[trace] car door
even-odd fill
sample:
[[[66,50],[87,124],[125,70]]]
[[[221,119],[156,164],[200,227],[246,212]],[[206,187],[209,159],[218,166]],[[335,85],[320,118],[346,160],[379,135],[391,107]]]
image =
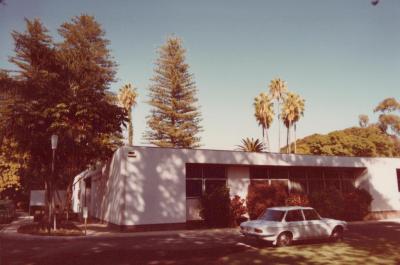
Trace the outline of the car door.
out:
[[[286,214],[285,219],[286,225],[287,223],[287,228],[291,231],[293,235],[293,239],[297,240],[298,239],[302,239],[307,237],[306,232],[306,224],[302,213],[301,210],[289,210]]]
[[[329,230],[325,223],[321,219],[318,213],[313,209],[303,209],[303,212],[307,226],[307,235],[309,238],[313,238],[324,237],[329,236]]]

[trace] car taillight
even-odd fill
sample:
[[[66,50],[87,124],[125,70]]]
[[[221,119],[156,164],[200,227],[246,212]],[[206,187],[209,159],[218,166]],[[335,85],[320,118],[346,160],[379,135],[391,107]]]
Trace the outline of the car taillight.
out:
[[[260,229],[257,228],[253,230],[257,233],[261,233],[264,232]]]

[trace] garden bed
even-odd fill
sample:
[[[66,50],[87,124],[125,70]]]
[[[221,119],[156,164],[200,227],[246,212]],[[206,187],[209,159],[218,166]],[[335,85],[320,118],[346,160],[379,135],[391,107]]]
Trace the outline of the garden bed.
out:
[[[24,225],[18,228],[19,233],[36,235],[51,236],[82,236],[85,234],[84,233],[81,229],[71,222],[65,222],[67,223],[58,224],[57,226],[57,230],[55,230],[51,229],[51,233],[49,235],[46,225],[40,224],[41,223],[36,223]]]

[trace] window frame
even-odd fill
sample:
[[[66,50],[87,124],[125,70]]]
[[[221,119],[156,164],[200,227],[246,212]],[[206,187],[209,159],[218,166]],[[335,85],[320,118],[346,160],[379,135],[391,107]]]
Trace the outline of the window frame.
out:
[[[285,215],[284,219],[286,223],[296,222],[300,222],[305,221],[305,215],[304,217],[303,213],[301,209],[295,209],[291,210],[287,210]],[[300,214],[302,218],[302,220],[289,221],[287,220],[288,214],[291,212],[293,212],[296,211],[300,212]]]
[[[302,209],[303,214],[305,222],[306,221],[315,221],[320,220],[322,219],[318,212],[314,209]],[[311,211],[315,213],[318,218],[319,219],[307,219],[306,216],[305,211]]]

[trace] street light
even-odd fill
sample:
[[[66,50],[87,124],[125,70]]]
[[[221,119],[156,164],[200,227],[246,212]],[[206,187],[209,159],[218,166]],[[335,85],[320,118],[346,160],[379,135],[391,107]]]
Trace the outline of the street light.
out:
[[[53,185],[51,185],[51,189],[53,189],[55,187],[54,174],[55,153],[57,147],[58,141],[58,135],[53,134],[51,137],[51,141],[52,157],[52,162],[51,173]],[[55,193],[51,192],[51,198],[52,202],[51,202],[53,210],[54,210],[54,194]],[[54,212],[53,214],[54,217],[53,222],[54,226],[54,230],[56,230],[56,216]],[[50,221],[50,216],[49,219]]]

